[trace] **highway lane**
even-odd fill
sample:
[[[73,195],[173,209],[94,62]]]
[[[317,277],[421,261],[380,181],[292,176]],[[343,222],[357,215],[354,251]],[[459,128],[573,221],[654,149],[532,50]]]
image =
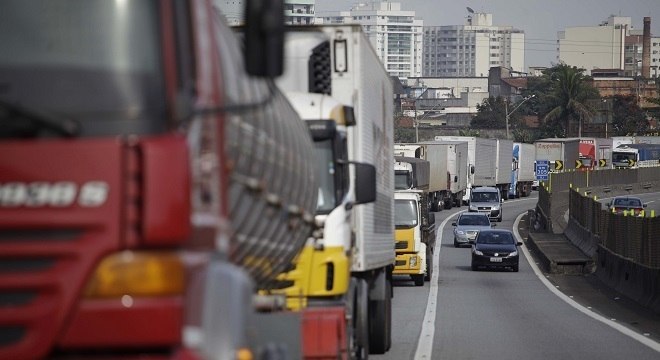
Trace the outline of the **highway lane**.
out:
[[[660,353],[629,337],[623,335],[611,327],[584,314],[562,300],[542,283],[525,258],[521,257],[520,272],[500,271],[487,271],[471,272],[470,267],[470,248],[454,248],[452,242],[452,228],[450,223],[459,211],[465,211],[466,207],[436,213],[438,225],[447,220],[438,238],[439,250],[436,276],[437,298],[431,304],[429,312],[436,319],[430,324],[424,322],[428,296],[434,294],[429,284],[419,288],[411,286],[409,282],[397,282],[394,291],[393,314],[393,346],[389,353],[383,356],[372,356],[376,359],[444,359],[519,358],[589,358],[618,359],[622,358],[657,359]],[[535,206],[536,197],[508,201],[504,203],[505,217],[498,227],[511,229],[516,216]]]

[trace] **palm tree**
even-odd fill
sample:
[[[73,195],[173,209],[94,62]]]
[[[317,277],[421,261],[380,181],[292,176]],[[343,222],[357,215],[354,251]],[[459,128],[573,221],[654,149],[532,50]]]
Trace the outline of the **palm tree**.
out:
[[[558,123],[564,132],[562,135],[568,135],[571,123],[588,121],[594,116],[594,112],[587,106],[585,101],[590,98],[597,98],[598,94],[596,90],[586,82],[587,78],[584,74],[583,70],[563,64],[560,64],[553,68],[550,73],[552,88],[550,99],[554,107],[546,114],[543,120],[547,124]]]

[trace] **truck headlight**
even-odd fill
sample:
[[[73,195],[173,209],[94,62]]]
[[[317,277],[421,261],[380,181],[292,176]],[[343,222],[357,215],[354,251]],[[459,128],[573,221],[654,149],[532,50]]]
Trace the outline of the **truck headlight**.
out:
[[[409,267],[412,268],[416,268],[417,266],[417,256],[411,256],[409,260]]]

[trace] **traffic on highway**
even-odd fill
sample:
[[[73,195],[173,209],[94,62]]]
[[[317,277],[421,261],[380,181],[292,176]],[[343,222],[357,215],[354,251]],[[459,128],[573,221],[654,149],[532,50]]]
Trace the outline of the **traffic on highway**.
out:
[[[314,17],[315,1],[121,0],[8,0],[0,2],[0,307],[0,360],[61,359],[277,360],[454,359],[660,359],[660,135],[647,133],[654,103],[660,117],[660,88],[636,74],[638,99],[631,104],[630,93],[611,96],[576,67],[563,63],[525,73],[511,57],[511,37],[522,46],[525,34],[508,26],[494,30],[491,15],[468,8],[464,37],[453,30],[427,29],[398,3],[386,1],[355,4],[366,15]],[[461,56],[480,59],[445,82],[435,75],[422,78],[422,48],[432,50],[421,38],[452,32],[437,42],[461,41]],[[650,41],[650,18],[644,18],[645,30],[628,36],[629,22],[617,16],[618,50],[632,49],[622,41]],[[648,43],[642,73],[650,73]],[[643,91],[648,113],[639,113]],[[629,113],[636,131],[626,131]],[[481,46],[493,53],[473,54]]]

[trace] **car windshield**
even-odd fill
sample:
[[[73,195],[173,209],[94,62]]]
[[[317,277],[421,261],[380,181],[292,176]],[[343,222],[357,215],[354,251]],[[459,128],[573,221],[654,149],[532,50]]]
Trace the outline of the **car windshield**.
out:
[[[501,244],[499,245],[508,244],[514,244],[514,240],[510,233],[504,232],[481,232],[478,236],[476,242],[480,244]]]
[[[495,192],[474,192],[472,196],[472,201],[477,202],[494,202],[498,201],[498,194]]]
[[[155,1],[109,1],[101,0],[39,1],[9,0],[3,2],[0,14],[0,40],[3,48],[0,54],[0,101],[53,117],[71,119],[81,123],[81,136],[155,133],[165,130],[164,117],[166,112],[162,70],[158,14],[159,3]],[[0,119],[0,126],[5,128],[18,121],[28,121],[16,115],[14,119]],[[17,131],[4,131],[6,138],[23,136]]]
[[[614,200],[614,205],[617,206],[639,207],[643,206],[640,199],[628,198],[619,198]]]
[[[468,225],[485,226],[489,226],[490,224],[489,219],[485,216],[480,216],[464,215],[459,218],[458,225]]]

